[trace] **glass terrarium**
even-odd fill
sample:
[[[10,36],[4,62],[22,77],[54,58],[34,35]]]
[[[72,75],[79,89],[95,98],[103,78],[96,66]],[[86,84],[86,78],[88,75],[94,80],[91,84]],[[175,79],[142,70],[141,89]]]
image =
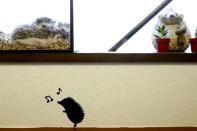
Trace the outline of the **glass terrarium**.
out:
[[[48,51],[59,50],[67,52],[73,52],[73,31],[72,17],[71,19],[72,13],[72,0],[1,0],[0,17],[1,18],[0,25],[0,51]]]

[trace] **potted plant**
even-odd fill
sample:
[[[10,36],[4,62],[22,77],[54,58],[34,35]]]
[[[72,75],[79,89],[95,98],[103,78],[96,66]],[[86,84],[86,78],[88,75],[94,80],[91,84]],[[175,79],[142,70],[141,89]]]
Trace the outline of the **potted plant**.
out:
[[[161,53],[168,52],[169,51],[169,47],[170,39],[168,38],[166,38],[166,36],[168,32],[169,31],[165,29],[167,28],[163,25],[164,26],[158,26],[156,29],[158,35],[156,35],[154,36],[158,39],[156,39],[157,47],[158,52]]]
[[[196,31],[195,38],[192,38],[190,39],[191,49],[193,53],[197,53],[197,29]]]

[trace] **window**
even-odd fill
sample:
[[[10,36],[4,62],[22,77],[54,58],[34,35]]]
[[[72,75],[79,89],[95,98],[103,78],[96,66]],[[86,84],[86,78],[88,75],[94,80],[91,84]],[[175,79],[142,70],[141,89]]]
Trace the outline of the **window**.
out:
[[[131,0],[74,0],[75,18],[75,50],[81,52],[91,52],[89,53],[98,52],[107,52],[115,44],[134,27],[151,12],[161,3],[164,1],[162,0],[139,0],[135,1]],[[117,51],[120,53],[152,53],[156,52],[151,42],[151,38],[153,30],[158,20],[158,16],[156,16],[127,42]],[[189,2],[178,0],[174,0],[159,14],[165,13],[169,8],[173,8],[178,13],[184,14],[184,18],[190,30],[192,35],[194,35],[197,21],[194,17],[195,17],[194,13],[196,0],[190,0]],[[186,52],[191,52],[189,48]]]
[[[40,50],[68,50],[71,48],[69,30],[70,32],[70,0],[1,0],[0,17],[1,18],[0,25],[0,50],[24,50],[28,49],[33,50],[37,49]],[[58,38],[55,41],[54,38]],[[8,46],[12,44],[14,46]]]
[[[0,30],[6,33],[10,33],[14,30],[13,29],[20,25],[25,24],[31,24],[37,18],[45,16],[61,22],[68,23],[70,22],[69,1],[69,0],[23,0],[1,0],[0,17],[1,18],[0,25]]]
[[[187,53],[177,53],[157,54],[155,49],[154,49],[151,41],[152,33],[158,20],[158,15],[155,17],[121,47],[116,54],[107,52],[113,46],[124,36],[142,20],[165,0],[139,0],[135,1],[131,0],[74,0],[74,51],[78,53],[71,54],[63,52],[38,52],[34,53],[24,52],[20,53],[16,52],[1,52],[0,59],[1,62],[20,62],[18,61],[27,62],[44,62],[42,61],[49,62],[196,62],[196,54],[191,54],[191,49],[188,48]],[[10,35],[16,27],[23,24],[31,24],[37,18],[44,17],[48,17],[58,22],[67,23],[72,23],[70,16],[70,0],[1,0],[0,17],[1,18],[0,25],[0,30]],[[169,8],[173,8],[176,12],[184,14],[184,18],[192,35],[195,33],[197,20],[193,12],[195,12],[195,1],[191,0],[188,2],[175,0],[159,13],[161,14],[165,13]],[[9,38],[9,36],[5,38]]]

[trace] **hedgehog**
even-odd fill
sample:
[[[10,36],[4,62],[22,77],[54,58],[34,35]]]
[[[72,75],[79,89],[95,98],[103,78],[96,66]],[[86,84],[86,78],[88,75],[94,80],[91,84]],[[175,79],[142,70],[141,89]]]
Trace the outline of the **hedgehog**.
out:
[[[5,39],[6,35],[1,31],[0,32],[0,42],[4,42],[6,38]]]
[[[62,35],[63,39],[66,39],[70,40],[70,24],[64,23],[59,22],[58,25],[58,29],[57,29],[60,33]]]
[[[46,31],[50,31],[55,29],[54,28],[56,21],[55,21],[50,18],[44,17],[39,17],[41,18],[37,18],[32,24],[32,26],[40,30]]]
[[[30,25],[22,25],[18,27],[13,31],[13,32],[11,36],[11,38],[14,42],[14,40],[23,39],[34,38],[47,39],[49,37],[50,33],[51,32],[40,30]]]
[[[54,26],[54,28],[50,31],[50,35],[53,36],[51,37],[58,36],[57,38],[63,40],[63,41],[68,40],[69,42],[70,38],[70,24],[64,23],[59,22],[58,24]]]
[[[73,98],[69,97],[62,100],[63,101],[58,101],[57,103],[64,107],[65,111],[62,112],[66,113],[70,121],[71,120],[74,124],[73,128],[74,127],[77,127],[77,124],[81,122],[82,122],[82,121],[84,118],[84,112],[82,108]]]
[[[18,27],[13,31],[13,32],[11,36],[11,40],[15,43],[21,44],[24,45],[28,45],[33,46],[39,49],[46,49],[48,48],[50,44],[55,42],[59,39],[60,35],[61,34],[55,34],[51,35],[51,31],[41,30],[31,25],[23,25]]]
[[[45,17],[40,17],[42,18],[38,18],[30,25],[22,25],[16,28],[13,32],[11,36],[11,40],[16,43],[21,44],[30,45],[35,47],[39,49],[48,49],[50,45],[51,44],[57,42],[59,39],[64,40],[69,37],[66,30],[66,25],[62,24],[59,25],[57,29],[55,26],[55,24],[56,22],[49,18]]]
[[[23,39],[34,38],[47,39],[51,34],[51,32],[53,32],[55,27],[54,26],[56,22],[49,18],[45,17],[40,17],[42,18],[38,18],[30,25],[22,25],[18,27],[13,31],[11,39],[13,40]]]

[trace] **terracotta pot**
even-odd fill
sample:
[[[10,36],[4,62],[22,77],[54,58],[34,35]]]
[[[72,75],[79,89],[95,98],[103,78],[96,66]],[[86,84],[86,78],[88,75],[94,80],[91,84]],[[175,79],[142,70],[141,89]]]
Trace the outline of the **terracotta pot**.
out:
[[[191,49],[193,53],[197,53],[197,38],[192,38],[191,40],[190,38]]]
[[[157,45],[157,49],[158,53],[164,53],[169,51],[169,47],[170,39],[166,38],[159,38],[161,39],[156,39]]]

